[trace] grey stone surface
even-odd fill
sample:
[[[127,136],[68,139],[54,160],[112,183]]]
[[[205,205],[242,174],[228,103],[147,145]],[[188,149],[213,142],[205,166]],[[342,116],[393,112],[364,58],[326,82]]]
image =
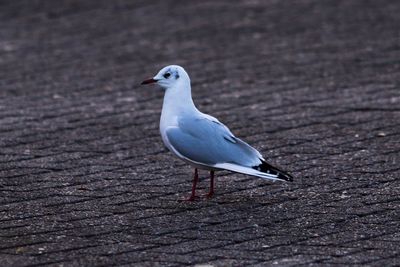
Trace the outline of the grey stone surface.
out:
[[[203,264],[218,266],[292,266],[347,265],[391,266],[400,265],[400,179],[400,87],[400,3],[395,1],[103,1],[0,1],[0,266],[106,266],[125,265],[148,266],[175,266]],[[258,148],[273,163],[295,175],[294,183],[270,183],[261,179],[225,172],[217,173],[217,189],[215,198],[191,203],[176,202],[190,192],[192,170],[166,151],[159,136],[158,125],[163,93],[155,87],[139,87],[138,83],[169,63],[185,66],[192,78],[194,100],[202,111],[212,114],[231,127],[233,132]],[[200,182],[200,193],[207,191],[208,179]]]

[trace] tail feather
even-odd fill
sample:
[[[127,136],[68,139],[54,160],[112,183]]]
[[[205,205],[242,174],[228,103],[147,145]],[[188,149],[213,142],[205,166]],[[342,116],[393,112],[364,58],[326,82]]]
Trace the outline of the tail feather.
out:
[[[262,163],[256,166],[251,167],[256,170],[269,175],[273,175],[277,177],[279,179],[286,181],[293,181],[293,177],[289,174],[271,165],[263,160],[261,160]]]
[[[253,167],[251,167],[243,166],[231,163],[222,163],[212,166],[218,169],[223,169],[231,171],[245,174],[255,176],[262,178],[271,180],[292,181],[292,176],[281,171],[273,167],[268,164],[271,168],[267,168],[270,172],[269,174],[265,168],[264,161],[262,161],[263,163],[257,166]],[[260,170],[257,169],[260,168]],[[260,171],[263,170],[265,171]]]

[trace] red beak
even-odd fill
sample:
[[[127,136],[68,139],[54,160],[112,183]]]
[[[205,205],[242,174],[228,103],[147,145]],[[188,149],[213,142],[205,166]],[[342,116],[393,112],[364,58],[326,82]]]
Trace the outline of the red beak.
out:
[[[141,85],[148,84],[157,83],[155,82],[159,81],[152,78],[145,80],[141,83]]]

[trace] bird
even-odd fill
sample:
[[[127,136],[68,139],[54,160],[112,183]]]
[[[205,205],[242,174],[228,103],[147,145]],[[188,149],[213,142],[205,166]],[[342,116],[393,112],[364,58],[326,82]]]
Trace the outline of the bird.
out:
[[[210,172],[210,185],[207,198],[211,198],[214,194],[214,187],[215,171],[226,170],[239,173],[271,180],[288,181],[293,181],[293,176],[275,167],[266,161],[260,152],[236,136],[222,123],[216,118],[198,110],[193,101],[191,91],[191,81],[189,76],[183,67],[176,65],[170,65],[163,68],[152,78],[144,80],[141,85],[156,84],[164,90],[164,95],[161,115],[160,120],[160,132],[163,143],[175,156],[194,167],[194,173],[191,194],[187,201],[194,201],[196,198],[196,188],[199,178],[198,173],[198,169],[206,170]]]

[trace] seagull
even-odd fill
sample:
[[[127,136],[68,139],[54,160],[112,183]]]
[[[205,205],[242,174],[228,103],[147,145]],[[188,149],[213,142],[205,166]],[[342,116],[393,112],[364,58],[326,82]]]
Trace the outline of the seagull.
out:
[[[197,109],[193,101],[191,93],[191,84],[189,76],[182,66],[174,65],[170,65],[163,68],[152,78],[143,81],[141,84],[157,84],[165,91],[160,122],[160,131],[163,142],[168,149],[176,156],[190,165],[194,167],[194,174],[191,194],[187,201],[194,201],[196,197],[196,186],[198,182],[198,169],[206,170],[210,172],[210,187],[207,198],[211,198],[214,194],[214,172],[220,170],[226,170],[271,180],[292,181],[293,177],[289,174],[269,164],[257,150],[242,140],[238,138],[222,123],[216,118],[201,112]]]

